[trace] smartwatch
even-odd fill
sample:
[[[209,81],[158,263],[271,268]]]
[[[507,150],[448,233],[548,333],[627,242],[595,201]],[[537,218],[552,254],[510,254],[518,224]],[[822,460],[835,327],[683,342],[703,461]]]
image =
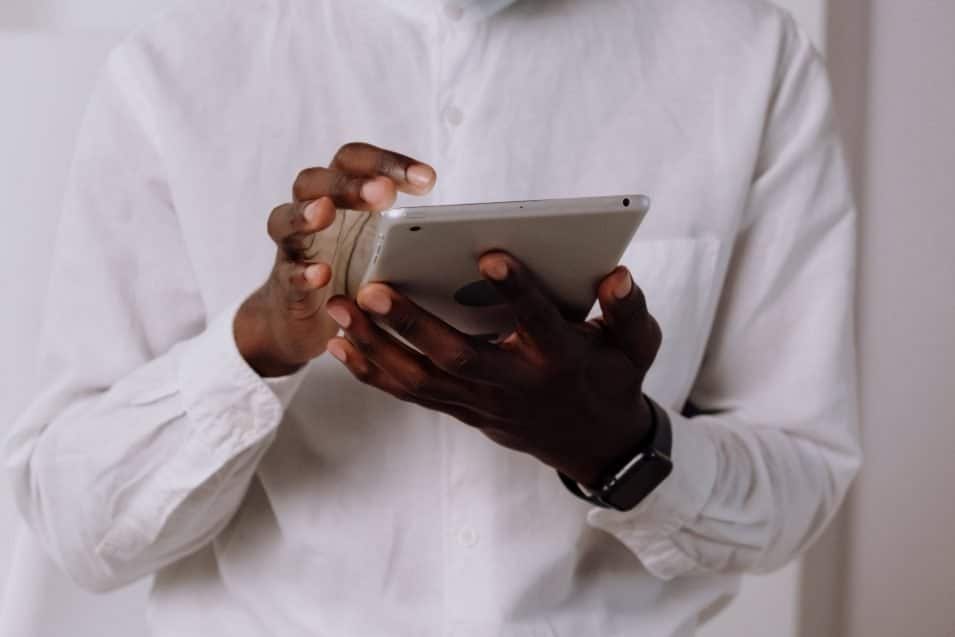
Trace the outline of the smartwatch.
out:
[[[669,417],[663,409],[648,397],[644,397],[650,409],[651,419],[650,431],[633,457],[621,467],[617,468],[601,486],[592,491],[585,488],[572,479],[558,471],[559,477],[568,490],[578,497],[599,507],[625,512],[633,509],[655,490],[672,472],[673,466],[670,458],[672,443],[672,432]]]

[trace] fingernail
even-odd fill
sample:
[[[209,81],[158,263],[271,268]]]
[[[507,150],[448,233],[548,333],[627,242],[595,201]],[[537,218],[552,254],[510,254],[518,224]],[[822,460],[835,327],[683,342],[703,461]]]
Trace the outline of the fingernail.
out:
[[[359,294],[359,303],[362,308],[379,315],[385,315],[391,310],[392,304],[390,297],[380,289],[373,288]]]
[[[327,351],[334,357],[338,360],[343,363],[347,362],[347,355],[344,349],[338,342],[332,341],[327,344]]]
[[[414,164],[406,169],[406,179],[412,184],[418,186],[427,186],[434,182],[436,176],[434,171],[431,167],[421,164]]]
[[[619,300],[623,299],[629,296],[632,290],[633,282],[631,275],[627,270],[623,270],[621,274],[618,276],[618,280],[613,291],[615,297]]]
[[[486,268],[486,272],[490,278],[499,281],[503,281],[508,277],[509,271],[507,264],[504,260],[499,259],[491,262]]]
[[[360,195],[365,202],[372,203],[379,203],[388,197],[387,185],[383,180],[387,178],[377,178],[364,182],[361,188]]]
[[[338,325],[344,329],[347,329],[351,323],[351,318],[348,312],[342,308],[337,306],[329,306],[325,309],[328,314]]]
[[[310,283],[314,284],[320,279],[321,271],[321,267],[317,265],[311,265],[306,268],[305,273],[306,280]]]
[[[304,217],[307,223],[311,225],[317,221],[319,216],[318,201],[313,201],[305,208],[304,213]]]

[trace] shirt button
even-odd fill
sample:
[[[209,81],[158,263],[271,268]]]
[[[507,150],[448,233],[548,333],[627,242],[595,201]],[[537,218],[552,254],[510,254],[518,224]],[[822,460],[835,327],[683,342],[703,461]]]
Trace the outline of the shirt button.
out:
[[[470,548],[476,546],[479,540],[479,536],[477,532],[471,528],[464,528],[459,532],[458,537],[459,542],[465,547]]]
[[[448,123],[454,126],[460,125],[463,121],[463,114],[461,110],[455,106],[448,106],[445,111],[445,117]]]
[[[453,3],[449,3],[444,6],[444,11],[447,18],[452,21],[459,21],[463,17],[464,13],[463,7],[457,4]]]

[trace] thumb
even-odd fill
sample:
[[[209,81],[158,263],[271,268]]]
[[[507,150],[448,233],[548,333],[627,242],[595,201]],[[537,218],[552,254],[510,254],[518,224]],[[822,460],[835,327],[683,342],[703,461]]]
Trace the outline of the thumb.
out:
[[[625,267],[619,266],[598,285],[598,298],[603,314],[603,319],[612,339],[624,352],[639,369],[648,370],[656,356],[662,341],[662,333],[659,325],[649,312],[643,292],[634,282],[631,274]]]

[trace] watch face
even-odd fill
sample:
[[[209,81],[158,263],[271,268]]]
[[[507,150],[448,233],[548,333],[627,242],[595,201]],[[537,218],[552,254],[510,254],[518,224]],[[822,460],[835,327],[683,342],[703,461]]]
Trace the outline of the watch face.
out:
[[[671,473],[673,466],[671,461],[660,453],[651,452],[644,455],[613,487],[610,493],[604,494],[603,499],[612,507],[621,511],[628,511],[633,509],[656,489]]]

